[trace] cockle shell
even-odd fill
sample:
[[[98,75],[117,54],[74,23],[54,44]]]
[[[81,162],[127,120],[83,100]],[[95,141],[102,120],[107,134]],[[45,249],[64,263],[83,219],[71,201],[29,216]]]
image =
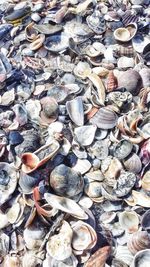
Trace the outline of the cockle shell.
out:
[[[67,111],[72,121],[78,126],[82,126],[84,123],[84,112],[82,98],[80,97],[76,97],[76,98],[70,101],[67,101],[66,106]]]
[[[92,125],[87,125],[83,126],[75,128],[74,134],[75,132],[75,138],[78,143],[82,146],[88,146],[93,142],[96,130],[96,126]]]
[[[150,259],[150,249],[146,249],[138,252],[137,253],[134,258],[130,266],[131,267],[149,267]]]
[[[142,183],[142,188],[145,190],[150,191],[150,171],[147,171],[142,178],[141,185]]]
[[[129,156],[129,157],[124,160],[123,163],[125,167],[127,170],[136,174],[137,174],[141,171],[142,167],[142,164],[140,159],[138,155],[134,153],[130,155]]]
[[[113,91],[118,87],[118,83],[117,79],[114,74],[113,71],[110,71],[107,78],[107,91],[109,92]]]
[[[23,164],[22,165],[22,171],[26,173],[30,173],[34,171],[39,167],[46,163],[49,159],[53,157],[60,147],[58,142],[56,141],[45,145],[40,148],[33,153],[27,152],[22,154],[22,155],[21,159]]]
[[[123,88],[121,87],[126,88],[127,92],[128,91],[133,95],[137,95],[142,87],[141,81],[141,77],[137,71],[130,69],[132,70],[128,70],[124,72],[119,76],[118,81],[118,87]]]
[[[97,241],[97,235],[94,229],[88,224],[79,220],[80,221],[75,222],[72,226],[73,231],[72,246],[73,250],[74,248],[74,253],[76,253],[76,251],[81,251],[81,255],[82,253],[82,251],[90,249],[94,247]]]
[[[85,267],[92,267],[97,266],[104,267],[107,259],[109,256],[111,251],[110,246],[106,246],[101,248],[100,248],[91,256],[87,262],[86,261]]]
[[[150,248],[150,236],[147,231],[138,231],[134,233],[133,234],[130,238],[127,243],[128,248],[134,256],[138,251],[140,251],[144,249]]]
[[[73,232],[68,222],[67,221],[63,221],[63,223],[58,234],[51,237],[49,239],[46,246],[48,254],[53,258],[57,260],[63,261],[64,260],[70,257],[72,253],[71,243],[72,239]]]
[[[125,229],[127,232],[132,233],[137,231],[138,229],[139,222],[139,218],[136,212],[132,211],[125,211],[119,214],[119,222],[123,229]]]
[[[54,191],[61,196],[72,197],[82,192],[84,183],[82,176],[80,175],[69,167],[68,167],[63,164],[60,165],[54,168],[50,175],[50,184]]]
[[[128,172],[122,172],[117,180],[115,185],[114,186],[114,192],[118,197],[122,197],[126,195],[130,192],[136,181],[136,177],[134,173]]]
[[[98,127],[98,128],[103,129],[110,129],[114,128],[117,122],[118,117],[117,117],[116,113],[107,108],[103,108],[105,107],[101,108],[97,111],[97,112],[90,120],[90,122]]]
[[[73,216],[83,220],[88,218],[88,216],[80,206],[74,201],[68,198],[62,197],[57,196],[49,193],[45,193],[44,196],[46,200],[51,206],[55,208],[63,211],[72,215]]]

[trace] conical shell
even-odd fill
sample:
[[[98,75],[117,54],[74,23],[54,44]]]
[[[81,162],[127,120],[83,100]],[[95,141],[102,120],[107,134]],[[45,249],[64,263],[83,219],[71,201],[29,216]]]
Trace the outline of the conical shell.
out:
[[[113,71],[110,71],[108,75],[107,82],[107,91],[109,92],[113,91],[118,87],[118,83],[117,79],[114,74]]]
[[[150,236],[147,231],[140,231],[133,233],[133,234],[128,241],[127,245],[129,250],[130,250],[133,255],[134,255],[139,251],[149,248],[150,248]]]

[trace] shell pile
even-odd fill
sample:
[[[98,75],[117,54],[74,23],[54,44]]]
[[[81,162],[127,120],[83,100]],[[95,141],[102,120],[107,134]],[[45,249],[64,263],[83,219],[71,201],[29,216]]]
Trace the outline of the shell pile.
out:
[[[144,0],[42,0],[0,0],[0,7],[0,267],[150,267],[150,67],[150,0]]]

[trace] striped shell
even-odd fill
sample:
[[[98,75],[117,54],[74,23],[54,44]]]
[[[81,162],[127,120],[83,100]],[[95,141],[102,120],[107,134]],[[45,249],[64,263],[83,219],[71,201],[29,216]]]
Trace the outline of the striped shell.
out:
[[[139,251],[143,250],[147,248],[150,248],[150,236],[147,231],[139,231],[137,232],[136,232],[132,235],[127,244],[128,248],[134,256],[138,251]]]
[[[116,113],[109,109],[104,107],[105,108],[100,108],[96,114],[91,118],[90,122],[98,127],[98,128],[103,129],[110,129],[114,128],[117,122],[118,117],[117,117]]]
[[[124,26],[127,26],[132,23],[137,23],[138,19],[139,18],[135,15],[133,15],[132,16],[131,11],[127,10],[129,11],[126,11],[124,15],[122,17],[122,24],[123,22]]]
[[[109,92],[113,91],[118,87],[118,83],[117,79],[114,75],[113,71],[110,71],[108,75],[107,84],[107,91]]]
[[[127,47],[121,46],[119,46],[117,50],[117,54],[118,56],[122,56],[133,57],[135,53],[134,54],[134,50],[132,46]]]

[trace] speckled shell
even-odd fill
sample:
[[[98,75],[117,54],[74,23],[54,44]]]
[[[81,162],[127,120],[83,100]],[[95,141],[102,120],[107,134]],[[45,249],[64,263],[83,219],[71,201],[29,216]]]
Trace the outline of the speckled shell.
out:
[[[114,74],[113,71],[110,71],[108,75],[107,82],[107,91],[109,92],[113,91],[118,87],[118,83],[117,79]]]
[[[118,197],[122,197],[126,195],[130,192],[136,181],[136,177],[135,174],[134,174],[130,172],[122,172],[117,181],[114,187],[114,192]]]
[[[134,256],[138,251],[140,251],[144,249],[150,248],[150,236],[147,231],[137,231],[139,232],[135,232],[130,238],[127,244],[128,248]]]

